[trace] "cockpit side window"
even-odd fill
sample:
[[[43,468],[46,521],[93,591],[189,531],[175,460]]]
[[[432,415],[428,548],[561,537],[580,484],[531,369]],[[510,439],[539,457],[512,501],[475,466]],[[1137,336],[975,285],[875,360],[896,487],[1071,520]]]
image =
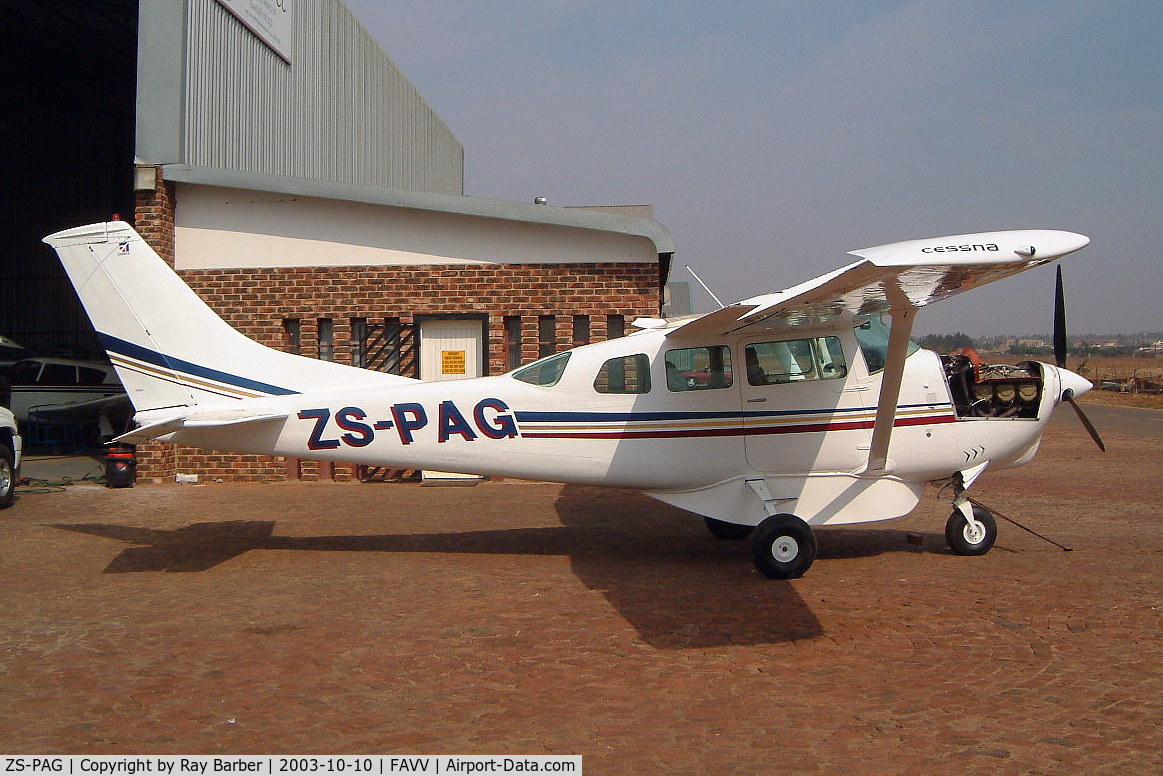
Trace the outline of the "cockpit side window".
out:
[[[755,386],[813,380],[840,379],[847,375],[847,367],[839,338],[830,336],[794,340],[754,343],[746,346],[744,352],[749,384]]]
[[[611,358],[604,363],[594,381],[594,388],[599,394],[647,394],[651,389],[649,358],[644,354],[638,354]]]
[[[538,361],[514,371],[511,375],[514,379],[530,384],[543,387],[551,387],[557,384],[561,378],[571,354],[567,351]]]

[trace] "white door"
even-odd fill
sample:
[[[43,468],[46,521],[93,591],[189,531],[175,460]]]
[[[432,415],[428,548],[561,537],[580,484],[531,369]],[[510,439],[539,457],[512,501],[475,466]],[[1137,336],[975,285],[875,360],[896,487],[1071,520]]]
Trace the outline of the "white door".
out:
[[[483,322],[479,320],[444,319],[440,320],[423,320],[420,325],[420,379],[426,381],[464,379],[483,376],[482,365],[484,341]]]
[[[756,339],[742,342],[745,367],[742,395],[746,429],[746,457],[752,467],[765,474],[853,471],[867,461],[871,425],[875,414],[875,398],[870,408],[861,380],[850,372],[840,336],[829,335],[820,337]]]
[[[483,322],[479,320],[453,319],[437,319],[420,321],[420,379],[424,381],[437,381],[465,379],[483,376],[484,335]],[[458,482],[462,483],[479,481],[479,476],[437,471],[423,471],[424,483],[436,484]]]

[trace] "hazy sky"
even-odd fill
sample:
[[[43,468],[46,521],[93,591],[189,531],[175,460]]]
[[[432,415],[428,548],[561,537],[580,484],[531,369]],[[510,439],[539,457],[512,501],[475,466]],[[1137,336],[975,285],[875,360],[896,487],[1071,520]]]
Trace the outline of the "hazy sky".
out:
[[[467,195],[521,201],[545,195],[553,205],[650,204],[677,244],[675,280],[690,279],[681,266],[689,263],[727,301],[787,287],[850,262],[846,251],[904,239],[1009,228],[1057,228],[1088,234],[1092,246],[1063,260],[1072,334],[1163,331],[1163,3],[1158,0],[879,2],[832,2],[817,0],[588,2],[584,0],[390,0],[345,0],[365,26],[450,127],[465,148]],[[916,332],[1035,333],[1051,329],[1053,268],[1041,268],[926,309],[918,315]],[[701,291],[695,303],[710,309]]]

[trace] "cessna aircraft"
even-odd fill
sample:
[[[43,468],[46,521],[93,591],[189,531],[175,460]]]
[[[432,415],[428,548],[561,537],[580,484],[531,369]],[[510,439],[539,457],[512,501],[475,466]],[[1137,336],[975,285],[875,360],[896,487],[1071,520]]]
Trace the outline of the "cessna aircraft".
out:
[[[909,514],[929,483],[943,484],[954,505],[945,533],[953,552],[972,556],[988,552],[997,534],[992,514],[970,502],[965,492],[986,469],[1018,466],[1032,460],[1055,404],[1080,396],[1093,386],[1059,364],[985,365],[970,351],[942,357],[909,341],[916,311],[935,301],[1058,259],[1089,244],[1085,235],[1049,230],[1003,231],[908,241],[854,251],[858,261],[792,288],[748,299],[698,317],[638,320],[632,335],[559,353],[500,376],[430,383],[275,351],[249,339],[220,319],[125,222],[109,222],[69,229],[44,238],[57,252],[134,404],[137,428],[118,439],[131,444],[153,439],[209,449],[635,489],[704,517],[714,536],[750,540],[755,565],[767,577],[784,579],[802,576],[816,557],[813,527],[883,520]]]

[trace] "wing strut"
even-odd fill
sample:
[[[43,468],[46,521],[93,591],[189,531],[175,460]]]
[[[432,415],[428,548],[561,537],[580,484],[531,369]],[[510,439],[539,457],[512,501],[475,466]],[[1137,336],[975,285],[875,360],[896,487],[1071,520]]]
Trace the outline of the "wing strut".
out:
[[[888,462],[888,451],[896,414],[909,342],[917,308],[911,305],[897,282],[891,281],[886,284],[885,292],[892,305],[889,314],[892,320],[888,348],[872,435],[868,462],[864,474],[887,474]]]

